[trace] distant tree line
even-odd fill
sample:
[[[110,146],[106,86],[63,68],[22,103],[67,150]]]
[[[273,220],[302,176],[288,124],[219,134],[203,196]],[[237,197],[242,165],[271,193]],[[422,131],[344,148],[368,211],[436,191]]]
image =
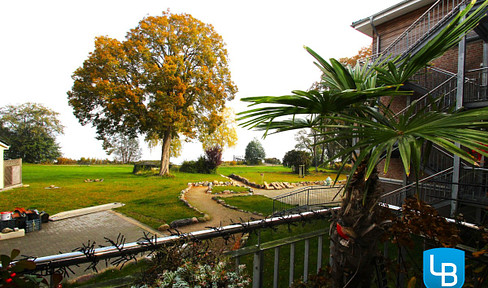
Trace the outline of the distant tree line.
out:
[[[56,141],[56,136],[63,134],[63,126],[58,119],[58,113],[37,103],[26,103],[19,105],[8,105],[0,108],[0,136],[4,142],[11,147],[4,153],[4,159],[11,159],[22,158],[24,162],[31,163],[42,163],[51,162],[61,156],[60,146]]]

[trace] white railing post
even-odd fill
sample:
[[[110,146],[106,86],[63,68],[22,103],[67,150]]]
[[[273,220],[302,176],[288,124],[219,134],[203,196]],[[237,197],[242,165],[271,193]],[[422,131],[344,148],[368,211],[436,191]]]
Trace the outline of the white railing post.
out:
[[[289,286],[291,287],[293,283],[294,279],[294,275],[295,265],[294,266],[295,258],[295,243],[292,243],[290,246],[290,259],[289,276]]]
[[[323,237],[322,235],[318,237],[318,249],[317,260],[317,272],[318,274],[322,266],[322,262],[323,244]]]
[[[280,247],[276,247],[275,250],[274,265],[273,282],[273,286],[274,288],[278,288],[279,286],[279,263],[280,251]]]
[[[263,262],[262,264],[263,259],[263,255],[262,251],[257,251],[259,252],[254,253],[253,267],[253,288],[258,288],[262,287],[262,280]]]
[[[310,241],[311,240],[307,239],[305,241],[304,261],[304,273],[303,278],[305,283],[306,282],[308,281],[309,267],[309,259],[310,245]]]

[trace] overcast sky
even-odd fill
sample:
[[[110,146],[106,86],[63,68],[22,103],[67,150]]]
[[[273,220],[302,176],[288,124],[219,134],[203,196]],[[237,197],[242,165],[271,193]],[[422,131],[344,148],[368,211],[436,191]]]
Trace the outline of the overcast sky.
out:
[[[95,140],[95,130],[89,126],[81,127],[68,105],[66,93],[73,84],[71,75],[83,62],[94,47],[94,37],[102,35],[123,40],[127,31],[135,27],[143,17],[157,15],[168,9],[173,13],[187,13],[204,22],[212,24],[227,44],[232,78],[239,90],[236,99],[228,104],[238,112],[245,109],[245,105],[238,100],[243,97],[267,95],[284,95],[295,89],[306,90],[321,76],[311,57],[303,49],[304,45],[309,46],[325,58],[336,58],[354,55],[361,47],[370,45],[372,39],[349,27],[352,22],[369,16],[398,2],[381,0],[319,1],[252,1],[203,1],[167,0],[149,1],[108,1],[102,0],[66,1],[0,1],[0,106],[29,102],[38,102],[60,113],[60,119],[65,127],[65,135],[58,137],[64,156],[75,159],[82,157],[107,158],[99,141]],[[265,149],[267,156],[281,158],[296,145],[292,134],[283,134],[270,136],[263,140],[260,133],[238,128],[239,141],[238,145],[224,152],[224,160],[232,160],[232,155],[244,155],[245,145],[255,137],[259,138]],[[171,161],[176,163],[197,158],[202,152],[200,143],[184,144],[183,156]],[[144,159],[160,159],[160,149],[149,150],[144,146]]]

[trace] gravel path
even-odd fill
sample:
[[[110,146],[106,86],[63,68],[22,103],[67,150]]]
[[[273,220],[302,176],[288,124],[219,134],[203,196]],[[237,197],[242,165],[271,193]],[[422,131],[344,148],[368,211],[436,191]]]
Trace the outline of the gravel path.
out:
[[[199,223],[178,228],[179,231],[184,233],[208,229],[208,227],[215,227],[228,225],[234,223],[239,223],[245,221],[260,219],[263,218],[250,213],[246,213],[227,208],[217,203],[211,199],[214,195],[206,193],[207,187],[192,187],[186,194],[186,198],[189,203],[204,213],[208,214],[211,218],[210,221]],[[229,196],[235,196],[234,194]]]

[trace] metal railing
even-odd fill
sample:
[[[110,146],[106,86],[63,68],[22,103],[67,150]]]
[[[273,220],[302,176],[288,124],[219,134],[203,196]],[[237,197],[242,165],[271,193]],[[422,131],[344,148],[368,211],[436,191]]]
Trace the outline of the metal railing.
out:
[[[463,104],[473,104],[488,101],[488,95],[487,91],[488,81],[488,66],[483,68],[475,69],[466,71],[465,75],[466,79],[464,89]]]
[[[412,78],[411,82],[421,87],[422,87],[429,91],[419,98],[415,100],[409,105],[394,115],[397,117],[413,107],[415,114],[422,110],[425,111],[429,111],[433,109],[433,102],[442,111],[446,111],[456,103],[457,81],[457,75],[441,69],[431,67],[427,67],[423,71],[418,73]]]
[[[419,46],[425,40],[426,40],[441,27],[450,20],[452,16],[456,14],[461,6],[469,1],[463,0],[438,0],[421,16],[395,40],[387,47],[381,51],[380,57],[383,56],[396,56],[409,53]]]
[[[429,158],[427,162],[425,164],[425,168],[429,170],[434,173],[445,170],[454,166],[454,158],[453,156],[442,149],[434,145],[431,150],[428,156]]]
[[[314,272],[310,264],[314,255],[311,254],[311,242],[317,239],[316,263],[316,272],[321,268],[325,261],[324,238],[328,233],[328,229],[321,228],[311,232],[280,239],[261,244],[259,237],[260,229],[276,227],[276,226],[315,219],[324,219],[330,217],[338,207],[277,217],[237,224],[184,234],[157,238],[150,238],[146,237],[141,241],[113,246],[92,249],[88,253],[74,252],[42,257],[33,260],[36,264],[36,270],[52,275],[59,268],[86,263],[92,263],[108,259],[116,259],[153,251],[161,247],[169,245],[181,245],[186,242],[207,240],[222,237],[228,240],[230,235],[246,233],[250,233],[257,230],[258,236],[258,244],[227,252],[229,256],[235,260],[236,265],[240,264],[241,258],[247,255],[253,255],[252,278],[252,288],[258,288],[263,286],[263,269],[265,265],[263,255],[267,251],[274,250],[273,273],[273,287],[283,287],[278,283],[280,272],[284,267],[280,267],[281,252],[284,247],[290,246],[290,251],[288,259],[289,271],[288,280],[289,286],[296,279],[295,274],[298,255],[296,248],[299,242],[304,242],[303,267],[303,281],[307,283],[309,274]],[[397,211],[401,209],[399,205],[383,204],[384,207]],[[480,229],[476,225],[460,222],[459,224],[472,229]],[[454,222],[451,218],[446,220]],[[392,195],[397,192],[392,191]]]
[[[459,199],[471,201],[476,204],[485,205],[488,203],[488,168],[483,168],[463,166],[460,171],[460,176]]]
[[[441,199],[450,198],[451,189],[450,185],[443,184],[449,182],[453,171],[453,167],[451,167],[419,180],[418,187],[417,187],[417,183],[413,183],[386,193],[379,198],[381,202],[392,205],[401,206],[403,203],[406,197],[414,195],[417,191],[417,188],[421,199],[430,204],[437,202]]]
[[[279,214],[280,215],[315,210],[339,203],[339,201],[333,201],[336,195],[343,187],[342,185],[338,186],[309,186],[277,196],[273,198],[273,215]]]
[[[253,288],[262,287],[263,279],[263,270],[264,266],[263,255],[266,251],[274,250],[273,273],[273,287],[275,288],[280,287],[279,279],[280,277],[280,271],[285,267],[280,267],[280,253],[282,249],[287,246],[290,246],[289,260],[288,281],[289,287],[297,278],[295,277],[296,255],[296,247],[299,242],[304,242],[303,269],[302,278],[304,282],[308,282],[308,277],[311,272],[310,265],[311,260],[310,247],[310,241],[317,237],[317,243],[316,268],[315,273],[318,273],[323,263],[324,251],[323,247],[324,243],[324,236],[328,236],[328,229],[320,229],[309,233],[289,237],[261,244],[261,243],[234,251],[228,253],[230,256],[236,259],[236,265],[239,266],[241,257],[248,255],[253,255]]]
[[[130,243],[122,243],[118,245],[98,248],[93,247],[84,252],[79,251],[54,255],[32,259],[36,264],[35,271],[41,272],[44,275],[53,275],[62,268],[87,263],[98,263],[103,260],[116,259],[113,263],[124,263],[122,259],[132,259],[137,254],[154,251],[161,247],[172,245],[180,245],[185,242],[194,241],[198,241],[219,238],[229,239],[230,236],[236,234],[251,233],[259,229],[270,228],[280,225],[315,219],[321,219],[329,217],[334,209],[338,209],[338,207],[331,208],[276,217],[236,224],[183,234],[157,238],[155,237],[145,237],[139,241]],[[291,245],[293,250],[294,245],[301,241],[305,241],[305,247],[310,247],[310,240],[313,238],[318,238],[319,242],[323,242],[323,237],[327,232],[322,229],[321,231],[293,237],[288,239],[284,239],[280,242],[260,243],[256,246],[243,248],[229,253],[230,256],[235,258],[238,264],[240,257],[251,253],[261,255],[263,251],[271,249],[278,249],[286,245]],[[260,267],[257,271],[253,268],[253,287],[261,287],[262,279],[262,271],[258,271],[263,267],[262,256],[254,265]],[[304,279],[308,278],[309,270],[308,259],[310,259],[309,248],[305,250]],[[317,260],[321,267],[323,256],[321,252]],[[295,263],[292,259],[290,263],[290,267],[294,272]],[[290,279],[291,282],[296,279]]]

